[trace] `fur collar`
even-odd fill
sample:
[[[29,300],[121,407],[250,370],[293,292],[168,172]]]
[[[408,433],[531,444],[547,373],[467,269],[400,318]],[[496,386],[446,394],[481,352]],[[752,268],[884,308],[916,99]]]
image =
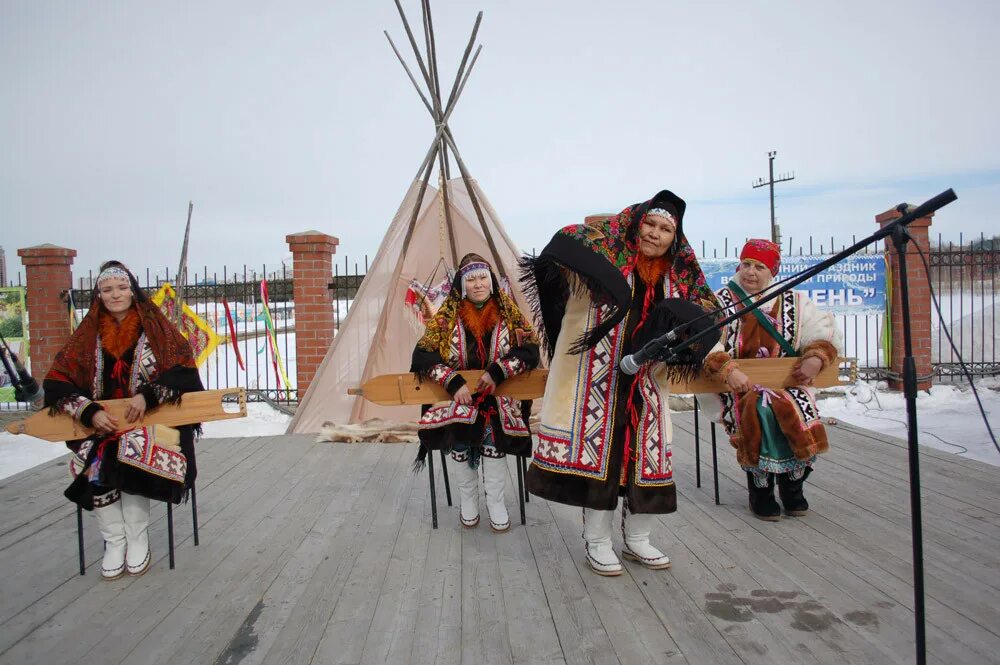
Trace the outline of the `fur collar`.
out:
[[[127,313],[125,317],[120,323],[109,313],[102,308],[99,317],[99,330],[102,348],[118,360],[138,341],[142,328],[140,318],[134,306]]]
[[[668,271],[668,261],[665,256],[654,258],[649,258],[639,252],[636,261],[636,271],[639,276],[646,285],[650,286],[658,284],[662,282]]]
[[[466,329],[473,333],[476,339],[483,339],[487,337],[500,320],[499,309],[493,297],[481,308],[477,308],[475,304],[467,299],[463,299],[459,312],[462,323]]]

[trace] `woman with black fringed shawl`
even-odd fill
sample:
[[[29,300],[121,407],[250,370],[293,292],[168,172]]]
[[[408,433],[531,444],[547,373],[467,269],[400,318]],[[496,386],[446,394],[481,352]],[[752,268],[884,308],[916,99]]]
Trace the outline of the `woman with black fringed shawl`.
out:
[[[489,264],[477,254],[468,254],[461,260],[449,294],[427,326],[413,353],[411,371],[441,384],[454,397],[450,403],[434,405],[424,412],[418,426],[421,445],[417,464],[422,462],[428,450],[450,450],[457,467],[456,473],[461,500],[460,519],[465,528],[475,528],[479,522],[477,467],[482,466],[487,508],[493,532],[503,532],[511,527],[504,500],[504,490],[508,473],[505,456],[511,454],[526,457],[531,454],[531,440],[526,421],[531,403],[491,394],[503,381],[537,366],[539,358],[538,340],[513,299],[501,288]],[[473,391],[456,370],[486,369]]]
[[[182,483],[119,461],[119,440],[147,411],[165,402],[178,402],[183,393],[203,390],[190,344],[140,288],[133,274],[120,262],[110,261],[102,265],[87,314],[57,357],[43,382],[46,403],[52,412],[64,412],[85,426],[96,429],[94,436],[66,443],[75,454],[70,458],[70,470],[74,480],[66,492],[67,497],[95,513],[105,544],[101,577],[113,580],[125,574],[141,575],[148,569],[151,559],[147,535],[150,498],[178,503],[196,478],[194,442],[199,425],[179,426],[179,447],[186,463]],[[125,423],[116,420],[96,402],[100,400],[130,398]],[[182,464],[174,469],[179,477]]]
[[[648,542],[657,515],[676,511],[676,500],[670,449],[672,434],[667,397],[670,379],[698,376],[714,344],[718,366],[728,358],[712,333],[669,364],[658,361],[643,365],[633,377],[619,370],[623,356],[639,350],[646,342],[684,323],[690,324],[681,339],[714,323],[706,311],[717,309],[717,302],[683,233],[684,200],[664,190],[650,200],[627,208],[617,215],[595,222],[565,227],[557,233],[538,257],[523,260],[525,287],[537,297],[536,305],[550,362],[537,445],[526,480],[529,491],[548,500],[583,507],[587,562],[596,574],[619,576],[623,568],[611,545],[612,518],[622,496],[623,556],[655,570],[670,567],[669,558]]]

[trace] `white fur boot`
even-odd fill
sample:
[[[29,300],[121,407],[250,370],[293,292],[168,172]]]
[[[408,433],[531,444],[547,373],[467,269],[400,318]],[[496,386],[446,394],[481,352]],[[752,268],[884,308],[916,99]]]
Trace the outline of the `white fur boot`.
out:
[[[622,557],[629,560],[635,561],[650,569],[656,570],[669,568],[671,564],[670,559],[662,552],[650,544],[649,538],[652,527],[657,520],[655,515],[649,514],[634,514],[625,509],[623,513],[622,531],[624,543],[622,551]]]
[[[494,532],[499,533],[509,530],[511,525],[508,512],[505,505],[504,493],[508,472],[506,458],[491,458],[484,455],[481,461],[483,467],[484,485],[487,509],[491,528]]]
[[[151,557],[148,540],[148,535],[150,500],[146,497],[126,493],[122,492],[120,501],[124,518],[125,537],[127,541],[126,568],[129,575],[141,575],[147,571],[150,565]]]
[[[124,575],[126,568],[126,538],[122,507],[122,503],[120,500],[106,506],[95,507],[93,511],[97,520],[98,527],[104,539],[105,548],[102,563],[102,578],[108,580],[118,579]]]
[[[596,510],[584,508],[583,512],[585,545],[587,562],[592,570],[599,575],[608,576],[619,576],[622,572],[622,566],[612,547],[612,524],[615,511],[611,510]]]
[[[466,528],[475,528],[480,522],[479,508],[479,485],[478,470],[471,468],[468,463],[466,454],[464,459],[452,456],[454,463],[453,468],[460,499],[460,518],[462,526]]]

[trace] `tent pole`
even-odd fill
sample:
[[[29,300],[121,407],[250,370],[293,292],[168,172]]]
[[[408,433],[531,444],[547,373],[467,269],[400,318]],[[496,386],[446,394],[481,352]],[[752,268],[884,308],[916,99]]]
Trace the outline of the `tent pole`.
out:
[[[401,253],[405,256],[409,245],[422,204],[423,199],[433,167],[433,154],[439,149],[436,143],[431,148],[432,154],[427,162],[426,169],[422,178],[413,212],[409,221],[407,231],[405,236]]]

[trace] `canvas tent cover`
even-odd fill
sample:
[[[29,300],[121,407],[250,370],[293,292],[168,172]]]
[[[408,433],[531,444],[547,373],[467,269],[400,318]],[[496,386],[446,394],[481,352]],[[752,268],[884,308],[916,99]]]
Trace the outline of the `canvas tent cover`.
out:
[[[408,247],[404,253],[404,242],[421,183],[417,180],[409,189],[391,224],[346,316],[342,321],[333,342],[289,425],[288,433],[318,433],[324,423],[352,424],[378,418],[391,422],[415,421],[419,416],[419,406],[385,407],[366,402],[362,397],[347,394],[348,388],[359,387],[367,380],[382,374],[406,372],[409,368],[413,349],[422,332],[414,322],[412,310],[405,305],[406,294],[412,279],[425,284],[437,268],[433,282],[440,282],[445,276],[439,265],[442,258],[449,269],[454,269],[440,191],[430,186],[426,188]],[[476,252],[494,263],[492,254],[464,183],[460,178],[447,181],[451,223],[459,258],[469,252]],[[476,197],[505,273],[509,277],[515,300],[527,315],[526,301],[517,282],[517,248],[507,235],[499,218],[476,183],[472,181]]]

